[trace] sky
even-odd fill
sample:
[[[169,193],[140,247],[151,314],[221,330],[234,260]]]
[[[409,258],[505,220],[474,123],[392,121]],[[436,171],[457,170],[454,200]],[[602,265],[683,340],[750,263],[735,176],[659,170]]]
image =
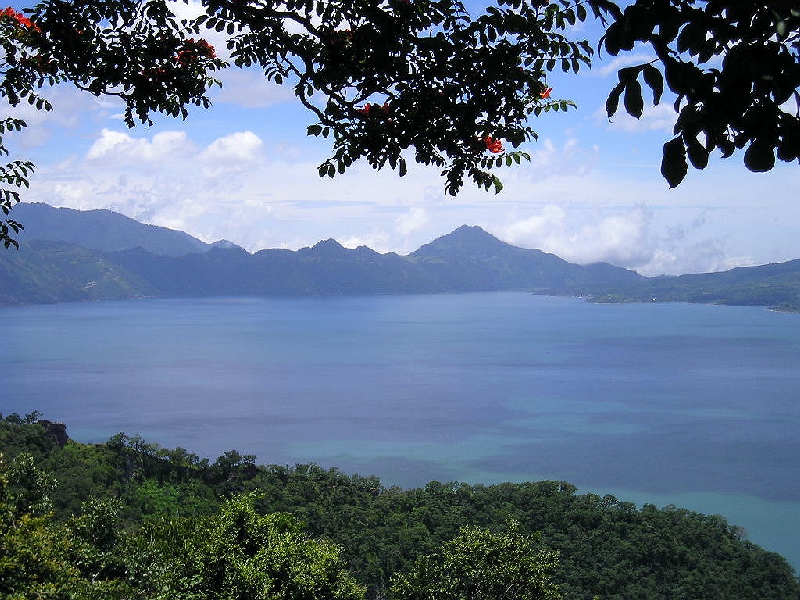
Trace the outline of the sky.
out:
[[[31,160],[38,166],[23,200],[76,209],[110,209],[146,223],[182,230],[206,242],[227,239],[251,251],[267,248],[298,249],[332,237],[348,248],[365,245],[377,251],[406,254],[462,225],[476,225],[515,246],[540,249],[579,264],[603,261],[651,275],[714,271],[800,258],[800,168],[782,164],[768,174],[748,173],[739,154],[725,160],[713,157],[705,171],[691,171],[680,187],[671,190],[659,173],[662,144],[670,138],[675,116],[669,101],[647,109],[641,119],[618,115],[610,122],[604,111],[605,98],[616,82],[616,68],[648,59],[645,51],[621,58],[601,57],[592,70],[576,75],[552,74],[553,98],[573,99],[579,107],[566,113],[549,114],[532,121],[540,139],[521,148],[531,153],[531,162],[497,171],[505,186],[498,196],[467,183],[458,197],[447,196],[438,170],[409,163],[408,175],[400,179],[393,171],[376,172],[363,162],[335,179],[319,178],[316,167],[330,155],[329,141],[306,137],[306,126],[315,122],[288,89],[269,83],[260,72],[229,69],[222,73],[223,88],[212,92],[212,108],[191,110],[188,120],[158,118],[154,126],[128,129],[121,119],[121,105],[109,98],[98,98],[65,85],[44,91],[56,108],[48,114],[26,106],[7,111],[26,120],[28,129],[4,138],[14,156]],[[597,40],[597,27],[585,26],[586,39]],[[213,35],[207,37],[219,50],[225,47]]]

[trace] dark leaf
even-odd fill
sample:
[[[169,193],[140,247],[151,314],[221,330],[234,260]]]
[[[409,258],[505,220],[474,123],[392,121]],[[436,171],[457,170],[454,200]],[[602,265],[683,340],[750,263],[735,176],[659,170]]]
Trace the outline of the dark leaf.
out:
[[[775,164],[775,160],[774,145],[757,139],[750,144],[745,153],[744,158],[745,165],[751,172],[765,172],[771,170]]]
[[[627,112],[638,119],[642,116],[644,104],[642,96],[641,85],[636,79],[627,83],[623,101]]]
[[[605,35],[601,38],[601,42],[605,47],[606,51],[612,56],[616,56],[621,50],[622,22],[617,20],[612,23],[607,29]]]
[[[644,81],[651,89],[653,93],[653,104],[658,106],[664,87],[664,80],[660,70],[650,64],[646,64],[643,68],[643,77]]]
[[[685,177],[688,171],[688,165],[686,159],[686,151],[682,140],[679,136],[664,144],[661,168],[661,174],[667,181],[672,189],[680,184]]]
[[[606,111],[609,118],[613,116],[616,112],[618,108],[620,97],[624,89],[624,83],[620,82],[613,88],[608,97],[606,101]]]
[[[694,168],[701,170],[707,166],[709,158],[709,151],[694,138],[690,138],[686,142],[686,147],[689,160]]]

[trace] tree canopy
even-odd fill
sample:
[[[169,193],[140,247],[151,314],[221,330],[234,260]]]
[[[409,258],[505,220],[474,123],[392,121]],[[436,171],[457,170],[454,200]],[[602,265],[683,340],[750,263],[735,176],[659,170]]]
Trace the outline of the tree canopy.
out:
[[[475,485],[432,481],[420,489],[385,488],[377,477],[352,476],[316,465],[256,465],[255,458],[232,450],[212,461],[180,448],[170,449],[119,433],[101,444],[82,444],[53,436],[50,423],[32,415],[0,417],[0,526],[0,598],[142,598],[324,598],[346,600],[365,600],[473,599],[588,599],[673,598],[677,600],[764,600],[798,598],[798,580],[787,560],[746,540],[743,530],[719,516],[709,516],[674,507],[637,506],[608,495],[578,494],[575,485],[553,481]]]
[[[392,597],[396,600],[425,600],[432,598],[443,600],[556,600],[560,597],[557,586],[550,580],[558,562],[556,552],[542,547],[538,542],[538,536],[526,536],[519,532],[519,524],[511,520],[505,533],[495,533],[485,529],[463,527],[458,536],[444,544],[439,552],[419,557],[410,572],[397,575],[392,582]]]
[[[705,169],[712,151],[719,150],[722,158],[744,149],[743,162],[751,172],[771,171],[777,159],[787,162],[798,161],[800,153],[800,5],[790,0],[765,0],[761,2],[744,2],[740,0],[635,0],[611,23],[603,38],[603,48],[614,56],[643,44],[656,54],[652,61],[620,69],[618,73],[619,82],[610,93],[606,107],[609,118],[616,114],[621,96],[626,111],[637,119],[643,114],[644,102],[639,77],[652,90],[653,104],[658,104],[665,87],[675,94],[674,107],[677,117],[673,138],[664,145],[661,172],[672,188],[677,186],[687,174],[689,164],[696,169]]]
[[[616,114],[621,98],[626,111],[639,119],[645,110],[640,77],[658,104],[666,87],[675,94],[675,137],[664,145],[662,173],[672,187],[678,185],[691,166],[702,169],[716,148],[724,158],[743,148],[745,166],[754,171],[769,171],[778,159],[791,162],[800,158],[800,117],[797,111],[800,70],[798,63],[800,8],[791,0],[767,0],[759,4],[734,0],[637,0],[623,9],[610,0],[500,0],[473,15],[460,0],[202,0],[203,13],[191,20],[178,19],[169,0],[45,0],[22,12],[9,8],[0,13],[0,94],[13,106],[26,102],[43,111],[52,108],[38,90],[67,81],[95,95],[110,95],[122,99],[126,124],[149,123],[154,113],[186,117],[190,106],[207,107],[216,72],[228,66],[262,69],[268,79],[290,88],[312,117],[306,133],[331,140],[331,156],[319,166],[319,175],[333,177],[362,159],[376,169],[389,168],[404,176],[408,160],[440,168],[448,194],[456,194],[467,179],[482,188],[500,191],[502,183],[492,170],[528,158],[521,145],[538,137],[530,119],[548,111],[566,111],[573,102],[554,98],[546,76],[554,70],[575,73],[591,65],[595,45],[579,36],[578,22],[596,18],[606,29],[600,45],[611,56],[647,45],[655,54],[654,60],[623,68],[606,104],[609,116]],[[0,207],[7,218],[34,165],[16,159],[0,169]],[[21,224],[9,218],[0,219],[0,242],[10,247]],[[0,152],[8,154],[1,135],[26,126],[19,118],[0,121]],[[225,51],[212,47],[202,36],[211,31],[226,38]]]

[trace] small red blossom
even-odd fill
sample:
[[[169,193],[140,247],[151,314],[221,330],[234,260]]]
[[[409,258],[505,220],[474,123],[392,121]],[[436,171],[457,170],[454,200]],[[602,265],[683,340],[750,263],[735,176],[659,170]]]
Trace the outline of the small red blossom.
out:
[[[552,87],[546,87],[545,90],[540,93],[540,97],[543,99],[549,99],[553,89]]]
[[[37,32],[41,32],[41,29],[36,25],[27,17],[23,14],[15,10],[11,7],[8,7],[0,12],[0,17],[7,17],[16,20],[19,25]]]
[[[504,151],[503,145],[501,140],[493,138],[490,136],[486,136],[483,140],[487,150],[493,153],[500,153]]]
[[[379,115],[386,116],[390,114],[391,108],[388,102],[385,102],[382,106],[375,104],[367,103],[362,107],[355,110],[362,115],[369,116],[370,114],[375,115]]]
[[[183,49],[179,50],[175,58],[176,62],[183,66],[187,66],[198,61],[198,59],[203,58],[211,59],[216,58],[216,52],[213,46],[204,39],[198,39],[190,38],[184,41]]]

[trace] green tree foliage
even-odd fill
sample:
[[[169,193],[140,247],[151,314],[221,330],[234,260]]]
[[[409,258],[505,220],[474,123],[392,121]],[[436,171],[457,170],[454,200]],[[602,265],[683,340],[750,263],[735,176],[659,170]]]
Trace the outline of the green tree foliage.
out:
[[[78,520],[75,528],[69,529],[53,523],[48,512],[50,505],[48,493],[52,486],[52,478],[35,466],[32,454],[22,453],[9,463],[5,463],[0,453],[0,597],[10,600],[27,600],[41,598],[60,600],[116,599],[126,589],[123,583],[105,578],[115,534],[110,530],[110,520],[101,518],[105,510],[97,507]]]
[[[777,159],[788,162],[800,159],[800,5],[790,0],[766,0],[762,2],[743,2],[739,0],[637,0],[625,7],[608,28],[603,39],[604,48],[611,56],[639,48],[643,44],[655,53],[654,60],[619,70],[619,81],[608,97],[606,108],[609,118],[616,113],[621,98],[626,112],[638,119],[643,114],[644,102],[640,80],[651,90],[653,103],[658,104],[666,87],[675,94],[674,106],[677,116],[673,138],[664,144],[661,170],[671,187],[677,186],[686,176],[690,164],[697,169],[705,169],[715,148],[725,158],[742,149],[745,167],[754,172],[771,171]]]
[[[433,598],[440,600],[555,600],[560,597],[552,579],[557,563],[557,553],[541,547],[537,537],[520,534],[518,524],[512,521],[506,532],[496,533],[486,529],[463,528],[457,537],[443,545],[439,552],[419,557],[410,572],[396,576],[391,583],[391,597],[395,600],[427,600]]]
[[[218,515],[202,519],[153,522],[147,525],[132,538],[127,551],[129,577],[137,583],[147,598],[157,599],[190,598],[216,598],[234,600],[359,600],[364,597],[364,589],[347,570],[339,547],[331,542],[309,538],[298,521],[290,515],[279,513],[263,516],[254,511],[252,496],[240,496],[223,504]]]
[[[338,574],[342,559],[372,600],[388,598],[392,576],[408,579],[425,565],[429,573],[490,558],[482,549],[498,547],[508,556],[517,545],[503,546],[503,538],[531,546],[531,556],[543,550],[541,565],[551,564],[547,547],[559,553],[559,561],[546,569],[564,598],[621,600],[663,598],[678,600],[762,600],[798,598],[800,590],[796,576],[786,560],[747,541],[740,530],[718,516],[709,516],[674,507],[637,506],[608,495],[581,494],[569,483],[548,481],[486,486],[436,482],[417,489],[385,488],[376,477],[352,476],[315,465],[257,465],[251,457],[231,450],[215,462],[201,460],[182,449],[170,450],[120,433],[104,444],[86,445],[73,442],[43,450],[44,429],[13,414],[0,422],[0,452],[23,453],[28,442],[35,451],[12,485],[41,481],[56,510],[54,522],[43,517],[42,493],[25,492],[26,501],[14,500],[23,489],[7,487],[2,506],[37,507],[28,530],[0,531],[1,542],[17,557],[24,548],[30,561],[51,557],[57,568],[52,576],[36,575],[38,582],[64,576],[64,585],[90,590],[103,589],[110,597],[135,588],[140,597],[173,597],[207,597],[204,586],[235,578],[256,565],[276,574],[284,568],[257,552],[275,536],[310,544],[281,556],[318,565],[316,556],[326,557],[323,572]],[[45,463],[52,471],[53,489],[35,473]],[[517,567],[496,567],[491,573],[513,580]],[[256,541],[235,549],[237,538]],[[504,530],[510,519],[519,524],[516,529]],[[308,577],[317,570],[297,568]],[[38,539],[44,548],[29,545]],[[199,576],[209,568],[208,580]]]

